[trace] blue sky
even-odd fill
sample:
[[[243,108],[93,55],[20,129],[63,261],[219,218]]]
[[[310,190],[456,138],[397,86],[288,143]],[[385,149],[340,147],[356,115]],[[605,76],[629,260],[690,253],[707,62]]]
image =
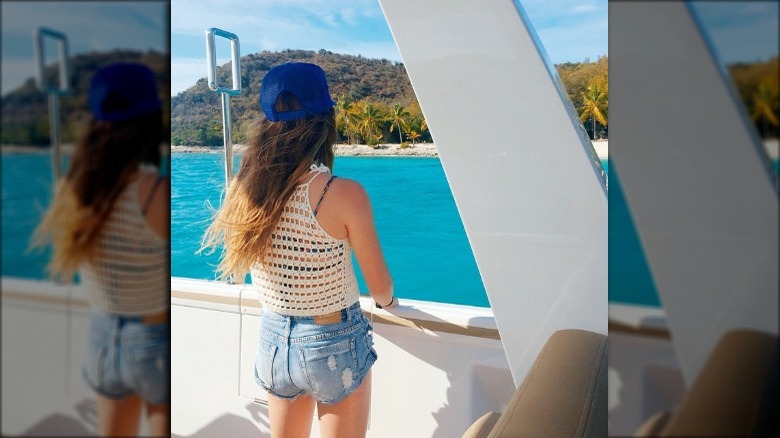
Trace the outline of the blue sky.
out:
[[[66,34],[69,40],[70,55],[96,50],[106,51],[118,48],[145,50],[153,49],[160,52],[168,51],[168,10],[166,2],[11,2],[3,0],[1,4],[2,12],[2,94],[15,89],[31,76],[33,71],[33,31],[41,26],[48,27]],[[47,53],[47,59],[55,60],[56,56]]]
[[[218,4],[205,0],[172,0],[170,21],[172,66],[172,94],[183,91],[205,75],[205,28],[217,27],[239,34],[242,54],[290,48],[318,50],[322,48],[335,52],[401,61],[400,57],[377,0],[341,0],[335,3],[316,0],[222,0]],[[45,26],[65,32],[69,37],[71,54],[94,50],[121,48],[165,51],[167,47],[168,18],[166,2],[16,2],[2,1],[2,94],[20,85],[33,72],[32,33],[34,28]],[[607,53],[607,0],[523,0],[522,3],[553,63],[593,60]],[[723,62],[764,60],[778,54],[778,1],[750,1],[746,2],[695,2],[695,9]],[[219,63],[227,62],[228,44],[218,38]]]
[[[171,0],[171,38],[172,78],[171,91],[174,95],[192,86],[198,79],[206,76],[205,51],[205,28],[216,27],[239,35],[242,55],[267,50],[302,49],[315,50],[324,49],[338,53],[402,61],[377,0],[341,0],[337,2],[325,2],[317,0],[224,0],[218,3],[205,0]],[[580,1],[562,0],[527,0],[522,3],[553,63],[571,61],[580,62],[587,58],[594,60],[607,53],[607,0]],[[224,39],[218,38],[217,53],[219,65],[229,60],[229,45]]]
[[[778,43],[780,11],[780,2],[774,1],[755,1],[725,2],[702,1],[692,3],[693,9],[710,40],[721,62],[726,63],[762,61],[778,55]]]

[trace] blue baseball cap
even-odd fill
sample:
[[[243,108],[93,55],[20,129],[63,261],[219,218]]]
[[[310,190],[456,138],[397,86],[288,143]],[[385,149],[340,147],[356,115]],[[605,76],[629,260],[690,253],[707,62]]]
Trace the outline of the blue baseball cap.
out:
[[[277,66],[268,71],[262,81],[260,91],[260,105],[268,120],[276,122],[293,120],[303,118],[312,115],[323,115],[336,103],[331,99],[325,74],[321,67],[310,63],[286,63]],[[295,96],[302,105],[302,109],[293,111],[277,112],[274,107],[278,97],[283,92],[288,92]]]
[[[89,105],[95,119],[107,121],[121,121],[135,118],[159,110],[163,105],[159,98],[154,73],[145,65],[134,63],[115,63],[102,68],[94,75],[90,83],[89,98]]]

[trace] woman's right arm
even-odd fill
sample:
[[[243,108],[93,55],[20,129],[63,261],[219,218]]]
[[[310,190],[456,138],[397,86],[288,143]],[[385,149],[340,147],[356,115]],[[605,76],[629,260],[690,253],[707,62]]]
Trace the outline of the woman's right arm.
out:
[[[383,255],[376,230],[370,201],[364,188],[357,182],[339,178],[338,183],[341,201],[345,208],[341,209],[349,240],[354,250],[356,258],[371,295],[375,302],[385,308],[391,308],[397,306],[398,300],[394,299],[393,290],[393,282]]]

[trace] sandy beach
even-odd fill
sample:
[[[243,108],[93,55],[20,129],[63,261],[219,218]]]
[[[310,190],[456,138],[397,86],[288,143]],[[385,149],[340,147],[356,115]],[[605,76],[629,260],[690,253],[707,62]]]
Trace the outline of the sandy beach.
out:
[[[608,140],[597,140],[592,142],[594,148],[596,152],[600,159],[604,159],[608,158]]]
[[[397,144],[380,144],[375,149],[365,145],[351,144],[335,144],[335,151],[337,156],[365,156],[404,157],[408,156],[419,157],[434,157],[439,156],[434,143],[419,143],[414,146],[410,145],[406,148],[402,148]],[[171,146],[171,153],[222,153],[223,149],[222,146]],[[246,145],[234,145],[234,153],[241,153],[246,147]]]
[[[406,148],[401,148],[399,144],[380,144],[375,149],[365,145],[355,144],[335,144],[336,156],[399,157],[437,157],[438,153],[435,144],[431,143],[419,143],[414,146],[410,145]],[[222,146],[171,146],[172,153],[222,153]],[[599,140],[592,143],[600,159],[608,156],[608,140]],[[245,149],[247,145],[235,145],[234,152],[239,153]]]
[[[34,153],[49,154],[49,147],[47,146],[44,147],[21,145],[12,145],[2,144],[2,153]],[[62,153],[69,154],[73,152],[75,148],[75,144],[62,144],[60,149]]]
[[[388,156],[437,157],[438,153],[434,143],[419,143],[402,150],[398,144],[381,144],[375,149],[365,145],[350,144],[336,144],[336,156]],[[171,146],[171,153],[222,153],[222,146]],[[48,153],[48,148],[14,145],[2,145],[2,152],[28,152]],[[770,158],[775,159],[780,158],[780,141],[776,139],[766,139],[764,144]],[[599,157],[603,159],[608,158],[608,140],[598,140],[593,142],[593,146]],[[63,144],[62,148],[64,153],[71,153],[73,144]],[[247,146],[243,145],[236,145],[234,151],[239,152],[243,151]]]

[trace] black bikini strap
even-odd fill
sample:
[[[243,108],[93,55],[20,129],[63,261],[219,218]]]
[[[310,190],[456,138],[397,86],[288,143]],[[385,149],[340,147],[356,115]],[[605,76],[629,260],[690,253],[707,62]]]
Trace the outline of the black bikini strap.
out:
[[[329,187],[332,182],[338,176],[332,175],[329,179],[325,185],[319,200],[315,208],[313,213],[316,218],[316,216],[319,208]]]
[[[145,215],[153,197],[160,183],[164,177],[160,175],[161,176],[158,176],[154,183],[154,184],[145,201],[142,210],[142,214]]]

